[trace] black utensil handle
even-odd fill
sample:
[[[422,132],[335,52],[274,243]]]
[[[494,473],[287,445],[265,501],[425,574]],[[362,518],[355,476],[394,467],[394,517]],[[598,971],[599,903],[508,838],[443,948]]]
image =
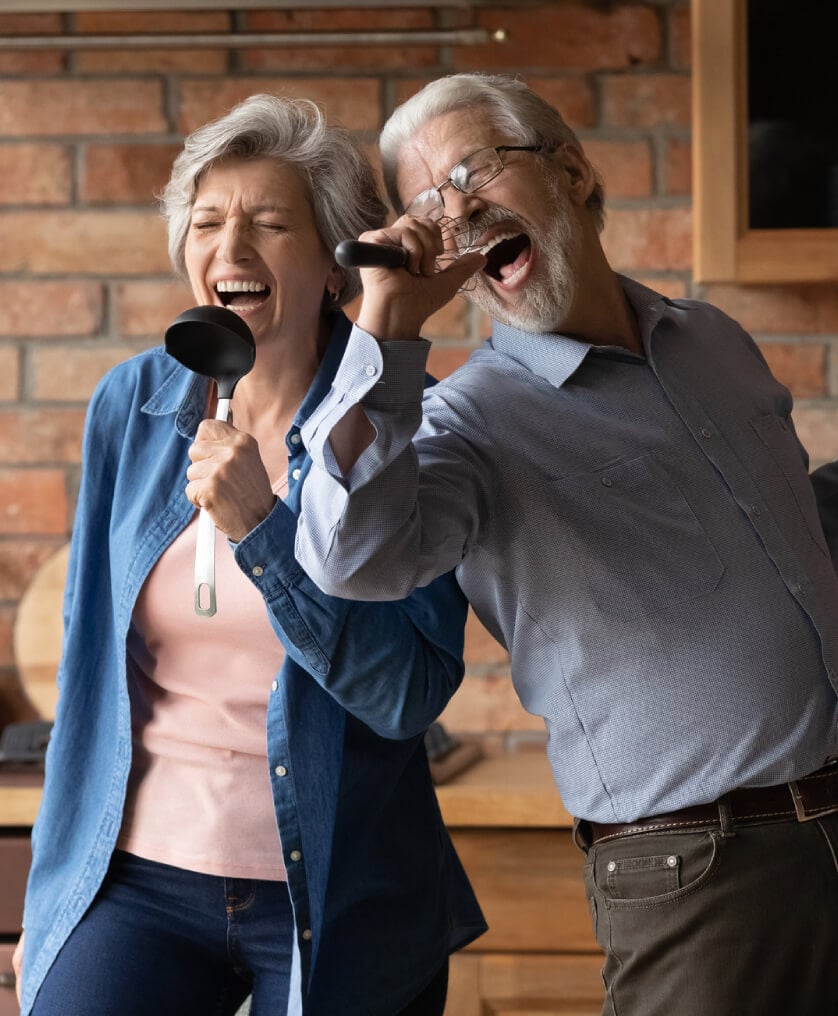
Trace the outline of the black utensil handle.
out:
[[[397,268],[402,267],[407,263],[407,252],[402,246],[370,243],[354,240],[344,240],[335,247],[335,259],[340,266],[353,268],[370,267]]]

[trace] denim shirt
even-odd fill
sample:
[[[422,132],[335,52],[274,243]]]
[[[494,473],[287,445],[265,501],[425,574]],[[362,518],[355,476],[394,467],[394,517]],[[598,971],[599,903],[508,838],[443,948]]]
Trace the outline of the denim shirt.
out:
[[[794,431],[791,394],[772,375],[754,342],[733,320],[704,302],[667,299],[627,279],[621,281],[639,323],[645,356],[556,334],[529,334],[495,322],[491,339],[456,372],[422,395],[427,342],[379,343],[356,327],[330,394],[308,419],[302,435],[315,463],[303,494],[297,550],[306,571],[331,594],[380,598],[402,596],[453,566],[480,620],[510,651],[513,683],[526,710],[543,717],[549,733],[547,752],[564,805],[575,815],[595,822],[626,822],[715,800],[734,788],[779,784],[814,772],[838,747],[838,462],[808,473],[808,458]],[[361,404],[377,436],[344,478],[331,453],[328,434],[353,404]]]
[[[413,999],[447,956],[486,930],[482,915],[442,822],[423,747],[423,730],[439,714],[461,681],[465,599],[450,573],[398,603],[355,602],[323,595],[295,561],[293,547],[300,493],[311,463],[298,434],[301,425],[327,392],[346,345],[350,324],[340,315],[320,369],[288,435],[289,491],[287,504],[278,500],[271,514],[235,547],[236,562],[264,596],[269,619],[287,654],[266,711],[268,766],[294,914],[301,995],[288,1009],[314,1015],[389,1016]],[[83,448],[84,469],[73,533],[64,601],[64,645],[58,674],[59,700],[47,757],[43,799],[32,837],[33,858],[23,915],[26,938],[22,1014],[27,1015],[46,972],[103,882],[120,827],[131,756],[131,723],[126,673],[126,639],[137,595],[160,555],[188,523],[194,511],[184,494],[187,453],[206,408],[208,380],[183,369],[158,346],[116,367],[101,381],[89,405]]]

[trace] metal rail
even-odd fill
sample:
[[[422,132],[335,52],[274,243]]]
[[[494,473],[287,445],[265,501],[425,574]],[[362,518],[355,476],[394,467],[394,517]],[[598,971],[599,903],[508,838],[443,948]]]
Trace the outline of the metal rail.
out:
[[[474,29],[344,32],[292,32],[278,33],[264,32],[139,35],[135,34],[115,35],[83,34],[72,35],[0,36],[0,50],[85,49],[183,49],[346,46],[390,46],[479,45],[491,42],[500,43],[506,41],[506,30]]]

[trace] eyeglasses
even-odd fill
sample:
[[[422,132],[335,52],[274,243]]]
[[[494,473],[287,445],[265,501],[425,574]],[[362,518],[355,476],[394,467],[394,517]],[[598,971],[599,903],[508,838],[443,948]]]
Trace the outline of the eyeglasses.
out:
[[[473,194],[498,176],[506,168],[501,153],[518,151],[542,154],[550,154],[556,151],[556,146],[543,144],[527,146],[500,146],[483,148],[471,154],[452,168],[448,174],[446,180],[437,187],[432,187],[422,192],[411,200],[405,210],[407,214],[428,217],[437,221],[444,213],[444,199],[441,190],[450,185],[462,194]]]

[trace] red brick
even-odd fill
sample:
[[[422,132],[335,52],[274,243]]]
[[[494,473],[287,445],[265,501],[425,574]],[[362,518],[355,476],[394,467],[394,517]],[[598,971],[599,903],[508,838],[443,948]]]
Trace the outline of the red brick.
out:
[[[0,281],[0,335],[33,338],[68,335],[93,335],[101,325],[103,309],[103,297],[101,285],[93,282],[36,281],[24,279],[19,281]]]
[[[231,18],[227,12],[194,11],[156,11],[104,12],[89,11],[76,13],[74,19],[75,29],[78,34],[103,34],[107,35],[130,34],[184,34],[188,36],[197,33],[224,33],[231,29]]]
[[[109,369],[131,356],[140,349],[127,346],[89,346],[81,347],[63,345],[35,350],[31,353],[32,397],[40,401],[75,401],[88,400],[92,394],[96,384]]]
[[[196,303],[187,285],[177,282],[141,281],[119,283],[114,289],[116,309],[116,320],[121,334],[125,336],[153,336],[162,341],[166,329],[178,315]]]
[[[17,600],[23,595],[38,570],[51,555],[57,550],[59,545],[57,541],[6,539],[0,541],[0,600]]]
[[[692,264],[692,237],[691,214],[689,208],[651,208],[637,209],[608,209],[602,243],[613,268],[631,274],[636,271],[674,271],[690,269]]]
[[[60,272],[121,273],[143,273],[166,272],[169,268],[163,221],[156,212],[51,211],[34,212],[9,212],[0,214],[0,230],[6,237],[15,236],[15,243],[0,245],[0,271],[12,272],[27,271],[36,274]]]
[[[439,380],[449,375],[465,363],[472,351],[472,347],[440,345],[435,342],[431,348],[428,360],[427,370],[434,377]]]
[[[335,68],[369,70],[372,59],[377,72],[413,69],[432,66],[438,63],[437,51],[434,47],[398,44],[332,46],[273,46],[242,51],[242,69],[249,71],[321,71]],[[381,10],[347,9],[343,10],[327,10],[257,11],[246,14],[246,30],[258,33],[390,32],[434,29],[433,16],[428,10]]]
[[[652,191],[652,160],[648,143],[642,141],[632,142],[609,141],[592,139],[585,141],[583,146],[587,157],[604,181],[607,198],[630,198],[649,196]]]
[[[642,285],[646,286],[656,292],[673,299],[688,297],[688,288],[683,278],[666,276],[651,275],[647,276],[633,272],[632,278]]]
[[[28,75],[56,75],[61,73],[64,67],[64,55],[59,51],[35,50],[31,51],[27,50],[11,51],[0,52],[0,74],[11,77],[22,77]]]
[[[486,629],[470,608],[468,615],[465,631],[465,650],[464,654],[469,670],[488,665],[500,666],[509,664],[509,654]]]
[[[817,398],[827,394],[827,351],[823,344],[802,344],[765,342],[760,348],[774,375],[789,388],[795,398]]]
[[[450,302],[428,318],[422,330],[422,335],[430,339],[445,338],[464,338],[466,333],[466,327],[469,310],[469,305],[462,296],[455,296]]]
[[[68,530],[68,507],[64,469],[13,469],[0,469],[0,535],[65,535]]]
[[[670,14],[672,49],[672,58],[675,65],[680,67],[687,68],[691,67],[691,12],[688,0],[687,3],[675,8]]]
[[[170,176],[173,161],[182,150],[182,146],[173,144],[123,145],[95,145],[88,146],[85,156],[81,198],[89,204],[131,203],[136,204],[156,204],[156,195],[161,193]]]
[[[58,14],[39,13],[35,14],[18,13],[14,14],[0,14],[0,35],[6,36],[37,35],[58,35],[62,34],[63,23],[62,16]]]
[[[361,1],[356,8],[308,10],[300,7],[289,10],[254,10],[244,14],[244,31],[249,32],[346,32],[359,33],[379,31],[433,30],[435,26],[432,12],[422,8],[376,9],[364,8]],[[368,55],[377,53],[377,47],[367,47]]]
[[[793,417],[798,436],[809,453],[811,469],[838,458],[838,409],[805,406],[797,405],[794,410]]]
[[[337,78],[232,77],[222,80],[214,79],[184,80],[181,84],[181,105],[180,128],[185,134],[208,122],[225,114],[236,104],[254,93],[265,92],[291,98],[308,98],[320,105],[330,121],[341,124],[352,130],[378,130],[381,125],[379,81],[372,77],[345,79]]]
[[[814,334],[838,333],[838,292],[833,283],[778,286],[739,286],[723,284],[703,286],[703,298],[718,306],[736,320],[749,332],[775,333],[784,334],[799,332]]]
[[[81,440],[85,414],[84,409],[46,408],[12,408],[0,410],[0,463],[33,465],[59,462],[76,463],[80,461]],[[73,398],[72,393],[68,393],[68,398]]]
[[[691,122],[691,82],[689,76],[672,74],[645,74],[641,75],[610,75],[602,81],[604,119],[607,124],[620,127],[650,127],[664,125],[688,127]]]
[[[70,153],[68,149],[58,145],[25,143],[0,146],[0,178],[4,182],[0,194],[0,205],[17,205],[38,204],[60,205],[69,203],[71,196],[71,174]]]
[[[449,730],[479,733],[521,730],[544,731],[543,718],[526,713],[507,674],[491,674],[484,677],[466,676],[461,686],[441,716],[441,720]]]
[[[0,136],[15,137],[42,135],[63,137],[77,134],[108,135],[158,133],[169,129],[163,114],[163,96],[161,83],[156,81],[119,79],[108,81],[106,88],[98,81],[52,80],[4,81],[2,88],[3,101],[0,105]]]
[[[658,16],[652,9],[640,6],[625,6],[605,11],[595,10],[583,4],[547,4],[526,9],[512,6],[478,12],[478,25],[492,31],[504,28],[508,34],[505,42],[458,48],[451,54],[455,70],[501,71],[508,69],[536,70],[575,69],[588,70],[619,69],[656,62],[660,56],[662,37]]]
[[[75,72],[83,74],[161,74],[171,73],[204,74],[224,74],[228,65],[228,51],[221,49],[186,49],[163,48],[159,49],[123,50],[116,49],[100,50],[80,50],[75,55]]]
[[[578,129],[593,126],[595,113],[595,101],[590,81],[582,77],[570,77],[542,78],[529,76],[526,83],[539,95],[559,111],[567,124],[574,129]]]
[[[20,383],[20,353],[16,347],[0,347],[0,400],[12,400],[17,397]]]
[[[666,194],[683,195],[692,195],[692,152],[691,143],[686,140],[673,138],[668,140],[666,145],[664,190]]]

